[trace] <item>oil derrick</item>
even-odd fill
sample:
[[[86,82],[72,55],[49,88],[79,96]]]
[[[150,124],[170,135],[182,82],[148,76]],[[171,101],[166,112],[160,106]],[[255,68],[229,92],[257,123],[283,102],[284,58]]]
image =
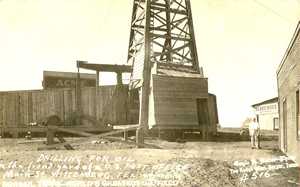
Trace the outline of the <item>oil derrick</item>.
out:
[[[190,0],[134,0],[128,54],[128,64],[133,65],[133,70],[131,74],[130,89],[140,89],[140,127],[146,129],[152,128],[163,129],[177,129],[181,130],[194,129],[208,129],[211,123],[216,123],[216,116],[217,116],[215,104],[210,104],[211,100],[216,100],[214,96],[208,93],[208,82],[199,66],[194,32]]]

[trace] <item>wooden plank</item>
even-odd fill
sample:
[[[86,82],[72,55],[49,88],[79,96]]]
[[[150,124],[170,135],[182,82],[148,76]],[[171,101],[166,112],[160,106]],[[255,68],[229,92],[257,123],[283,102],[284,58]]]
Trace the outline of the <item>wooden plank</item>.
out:
[[[72,129],[60,127],[58,126],[48,126],[48,130],[49,129],[53,131],[65,132],[68,133],[77,135],[86,137],[93,136],[94,134],[83,132]]]
[[[157,92],[162,92],[166,91],[171,92],[177,91],[182,92],[193,92],[200,93],[202,92],[207,93],[207,87],[202,87],[196,84],[180,84],[172,83],[168,83],[164,85],[158,85],[154,84],[154,91]],[[171,84],[176,84],[176,86],[174,85]]]
[[[24,93],[20,92],[19,95],[19,109],[20,113],[19,117],[19,121],[21,125],[27,125],[29,124],[28,119],[28,93]]]
[[[199,125],[197,116],[193,115],[188,115],[177,117],[179,116],[170,115],[168,116],[156,116],[156,125],[164,124],[171,125],[169,124],[176,125],[183,125],[188,124]]]
[[[204,84],[208,83],[208,79],[207,78],[197,77],[182,77],[170,76],[158,75],[154,74],[153,76],[153,80],[158,82],[159,83],[163,84],[167,82],[171,82],[169,81],[176,83],[176,82],[179,83],[189,82],[194,84],[196,83],[200,84]],[[175,64],[174,66],[176,66]]]
[[[96,114],[96,109],[95,111],[96,106],[95,99],[96,88],[91,88],[89,94],[89,104],[90,102],[89,108],[89,112],[90,116],[93,116],[93,118],[97,119]]]
[[[46,118],[45,113],[45,107],[44,107],[46,103],[45,100],[46,96],[45,98],[45,93],[41,92],[39,92],[39,113],[40,111],[38,118],[40,119],[44,119],[45,116]]]
[[[161,125],[157,125],[153,126],[153,129],[157,129],[158,131],[158,129],[163,130],[171,130],[169,129],[173,130],[175,129],[182,130],[196,130],[200,131],[201,129],[201,127],[197,124],[198,125],[192,124],[184,124],[184,126],[181,124],[173,124],[175,125],[169,124],[159,124]]]
[[[37,109],[36,113],[37,117],[36,115],[37,121],[40,121],[42,119],[41,110],[41,96],[40,92],[37,92],[36,95],[36,103]]]
[[[96,112],[97,119],[103,119],[103,103],[104,101],[102,100],[103,96],[103,89],[100,89],[98,86],[97,93],[95,100],[95,103],[97,107],[97,112],[96,110],[97,114]]]
[[[196,103],[195,105],[196,100],[194,99],[192,99],[188,98],[188,100],[184,102],[182,101],[177,102],[175,99],[173,102],[165,102],[161,99],[155,99],[155,105],[158,109],[162,108],[163,109],[170,109],[172,110],[173,108],[178,109],[185,108],[183,109],[193,107],[195,111],[196,109]]]
[[[122,86],[121,87],[117,87],[118,91],[116,92],[118,93],[116,105],[117,123],[120,124],[127,124],[130,122],[127,119],[129,106],[128,105],[127,99],[128,97],[128,89]]]
[[[21,119],[20,103],[20,97],[18,92],[16,95],[15,93],[15,122],[17,126],[20,126],[20,121],[21,123],[20,117]]]
[[[89,63],[82,61],[78,61],[77,66],[84,69],[93,70],[103,72],[132,72],[132,67],[128,65],[122,65],[104,64],[95,64]]]
[[[97,138],[98,139],[104,138],[108,138],[110,139],[114,137],[106,137],[109,136],[122,133],[125,131],[127,131],[136,130],[138,127],[138,125],[132,125],[132,126],[125,129],[113,131],[105,133],[99,135],[95,135],[90,133],[74,131],[69,131],[69,129],[67,129],[55,126],[51,126],[50,128],[54,130],[58,130],[62,132],[76,133],[77,135],[81,135],[88,138],[80,138],[76,140],[68,142],[60,143],[61,144],[51,145],[47,147],[54,147],[63,146],[68,144],[77,143],[85,141],[89,141],[89,140]]]
[[[33,119],[33,104],[32,97],[32,93],[28,93],[28,121],[29,123],[33,123],[34,122]]]
[[[166,91],[164,92],[154,92],[154,96],[156,97],[167,98],[171,97],[178,98],[208,98],[208,94],[206,91],[206,93],[204,92],[200,93],[180,91],[181,92],[177,91],[173,92]]]
[[[88,114],[87,105],[88,105],[87,98],[84,96],[87,94],[87,90],[86,89],[82,89],[80,92],[81,94],[80,101],[80,105],[81,109],[80,110],[82,115],[85,114],[87,115]],[[84,123],[82,120],[81,123]]]
[[[56,111],[55,100],[55,91],[54,90],[50,92],[49,93],[49,104],[48,102],[49,106],[48,106],[50,110],[50,114],[53,115],[57,115]]]
[[[185,105],[183,106],[182,104],[178,105],[176,103],[172,105],[162,105],[156,104],[155,107],[155,113],[162,115],[167,114],[193,114],[197,113],[196,103],[184,103]],[[179,107],[182,106],[184,107]]]
[[[15,93],[13,94],[7,94],[5,97],[5,108],[6,112],[5,113],[5,117],[7,126],[16,126],[16,120],[15,116],[16,114],[15,99],[16,101],[15,97]]]
[[[96,71],[96,78],[95,97],[94,104],[95,102],[94,108],[95,106],[95,114],[96,120],[99,120],[100,116],[99,118],[100,115],[99,114],[99,108],[97,100],[98,99],[99,89],[100,80],[99,79],[100,74],[99,71]]]
[[[34,91],[32,94],[32,122],[37,122],[37,117],[35,116],[37,116],[36,112],[37,114],[37,109],[36,98],[36,94]]]
[[[4,109],[3,104],[3,97],[1,93],[0,95],[0,126],[3,126],[3,113]]]
[[[3,137],[4,135],[5,117],[4,119],[4,116],[5,112],[4,107],[4,99],[3,94],[0,94],[0,136]]]
[[[63,94],[62,90],[58,90],[54,92],[54,101],[55,111],[55,115],[59,116],[60,119],[64,119],[64,103]]]
[[[113,128],[115,130],[119,130],[132,129],[133,127],[133,129],[139,126],[135,124],[131,125],[114,125]]]
[[[8,126],[7,125],[7,121],[6,112],[7,112],[5,104],[6,104],[6,94],[3,94],[3,106],[2,104],[3,108],[3,119],[4,127]]]

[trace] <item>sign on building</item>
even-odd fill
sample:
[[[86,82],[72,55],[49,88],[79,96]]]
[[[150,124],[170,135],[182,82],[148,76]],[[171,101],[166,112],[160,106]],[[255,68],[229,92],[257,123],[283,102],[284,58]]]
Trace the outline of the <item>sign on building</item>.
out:
[[[257,119],[260,125],[260,129],[265,130],[278,130],[279,128],[279,122],[278,103],[278,98],[276,97],[253,105],[251,106],[255,109],[255,113],[257,117]]]
[[[76,83],[77,73],[65,72],[45,71],[43,73],[43,88],[46,89],[65,88],[74,88],[76,87]],[[81,87],[94,87],[96,84],[96,75],[92,74],[80,73],[80,81]]]

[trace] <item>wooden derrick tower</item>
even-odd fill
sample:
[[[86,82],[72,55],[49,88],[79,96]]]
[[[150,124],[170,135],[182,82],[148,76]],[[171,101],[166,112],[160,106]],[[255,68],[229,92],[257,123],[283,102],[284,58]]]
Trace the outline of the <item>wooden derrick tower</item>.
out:
[[[142,129],[150,129],[154,128],[163,129],[202,129],[198,127],[208,127],[217,122],[217,113],[214,96],[208,93],[208,82],[199,66],[194,32],[190,0],[134,0],[128,54],[128,64],[133,65],[130,84],[130,89],[140,89],[140,125]],[[212,100],[214,104],[210,104]]]

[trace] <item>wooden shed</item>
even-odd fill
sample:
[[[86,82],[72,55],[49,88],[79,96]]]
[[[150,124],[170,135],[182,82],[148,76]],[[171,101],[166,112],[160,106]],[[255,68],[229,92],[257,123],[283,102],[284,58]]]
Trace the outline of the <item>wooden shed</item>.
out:
[[[277,71],[278,92],[279,96],[279,105],[280,127],[280,137],[279,139],[280,149],[284,152],[289,156],[295,157],[299,165],[300,163],[300,97],[299,93],[300,91],[300,28],[300,22],[299,22],[295,32],[289,46],[279,67]]]
[[[202,78],[199,74],[190,74],[190,76],[180,77],[167,75],[155,74],[152,77],[153,84],[150,96],[149,128],[168,129],[179,129],[183,130],[194,129],[200,129],[204,126],[210,133],[216,132],[218,121],[216,98],[214,95],[208,93],[208,82],[206,78]]]

